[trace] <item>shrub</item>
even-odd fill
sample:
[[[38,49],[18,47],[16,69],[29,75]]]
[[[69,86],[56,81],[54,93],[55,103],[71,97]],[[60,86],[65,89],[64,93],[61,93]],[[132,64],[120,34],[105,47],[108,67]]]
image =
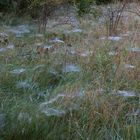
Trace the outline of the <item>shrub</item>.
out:
[[[95,0],[97,5],[111,3],[109,2],[113,2],[113,0]]]
[[[10,11],[20,14],[22,12],[23,14],[23,11],[26,11],[29,5],[29,1],[27,0],[19,0],[21,1],[17,0],[0,0],[0,11],[8,12],[12,12]]]
[[[91,12],[90,11],[90,7],[91,3],[92,3],[96,0],[77,0],[76,3],[77,11],[80,16],[83,14]]]
[[[8,9],[10,5],[10,4],[9,0],[0,0],[0,11],[5,10],[3,11],[7,10],[8,10]]]

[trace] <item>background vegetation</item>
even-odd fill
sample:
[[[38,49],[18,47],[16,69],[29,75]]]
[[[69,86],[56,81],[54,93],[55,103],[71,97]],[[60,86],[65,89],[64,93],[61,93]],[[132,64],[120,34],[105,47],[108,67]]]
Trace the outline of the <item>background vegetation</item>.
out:
[[[27,12],[31,7],[33,8],[41,6],[45,4],[49,6],[58,6],[56,5],[64,3],[67,4],[71,4],[77,6],[79,14],[85,13],[90,11],[89,10],[90,4],[96,3],[97,4],[105,4],[111,2],[111,0],[1,0],[0,3],[0,11],[15,12],[18,14],[20,14],[26,11]]]

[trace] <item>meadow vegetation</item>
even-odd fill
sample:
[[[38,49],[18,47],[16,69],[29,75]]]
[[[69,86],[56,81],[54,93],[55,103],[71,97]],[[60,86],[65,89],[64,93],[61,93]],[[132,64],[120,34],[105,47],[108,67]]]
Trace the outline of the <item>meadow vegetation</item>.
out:
[[[54,15],[49,15],[43,32],[38,32],[38,25],[42,26],[44,19],[39,18],[40,23],[29,14],[22,16],[14,13],[17,9],[12,13],[5,13],[7,6],[2,11],[2,15],[0,23],[0,113],[0,140],[90,140],[140,140],[140,19],[139,12],[140,6],[138,2],[128,3],[123,11],[119,20],[115,20],[121,12],[114,10],[122,7],[118,3],[105,5],[96,5],[96,1],[75,0],[72,5],[69,5],[69,10],[60,7],[55,9]],[[25,2],[25,6],[29,4],[28,8],[32,11],[39,4],[44,6],[44,1],[26,1],[19,3],[15,0],[14,2],[19,6]],[[73,16],[72,21],[76,17],[74,28],[66,19],[69,13]],[[91,6],[90,12],[81,10],[86,3]],[[115,21],[119,22],[116,27],[114,32],[109,33],[114,22]],[[0,6],[9,4],[9,0],[0,2]],[[113,20],[108,12],[108,7],[115,16]],[[64,1],[54,1],[57,5],[61,5]],[[56,20],[61,23],[56,25]],[[99,4],[106,1],[101,0]],[[77,3],[76,9],[74,3]],[[70,16],[67,20],[71,20]]]

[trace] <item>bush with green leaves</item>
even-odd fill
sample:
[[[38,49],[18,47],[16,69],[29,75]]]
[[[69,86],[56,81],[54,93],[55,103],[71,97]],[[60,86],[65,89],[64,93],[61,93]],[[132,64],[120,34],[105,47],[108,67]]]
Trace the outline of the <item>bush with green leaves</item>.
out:
[[[86,13],[89,13],[91,9],[90,7],[93,2],[95,2],[95,0],[76,0],[76,4],[75,2],[77,10],[79,16],[80,14],[80,16]]]
[[[95,0],[97,5],[111,3],[109,2],[113,2],[113,0]]]
[[[30,2],[28,1],[30,0],[19,0],[21,1],[17,0],[0,0],[0,11],[9,12],[14,12],[19,14],[22,13],[23,14],[28,8]]]
[[[10,5],[10,1],[8,0],[0,0],[0,11],[4,10],[4,11],[8,9]]]

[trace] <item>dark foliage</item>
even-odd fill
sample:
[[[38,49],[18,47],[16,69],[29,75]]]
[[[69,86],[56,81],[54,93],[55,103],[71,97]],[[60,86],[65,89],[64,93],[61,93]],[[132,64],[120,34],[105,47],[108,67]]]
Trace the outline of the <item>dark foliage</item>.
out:
[[[40,10],[43,6],[42,2],[47,8],[47,10],[50,9],[54,10],[53,9],[52,7],[58,6],[56,5],[60,4],[64,4],[65,2],[65,6],[67,4],[72,4],[76,6],[77,7],[77,11],[80,16],[86,13],[90,12],[90,5],[94,3],[95,4],[99,5],[102,4],[107,4],[115,1],[117,0],[0,0],[0,12],[13,12],[19,15],[28,14],[35,16],[37,15],[39,9]],[[131,2],[133,0],[127,0]],[[32,7],[32,10],[29,8]],[[48,7],[50,6],[52,6],[49,8]],[[120,0],[122,1],[124,0]],[[53,12],[52,10],[51,12]]]

